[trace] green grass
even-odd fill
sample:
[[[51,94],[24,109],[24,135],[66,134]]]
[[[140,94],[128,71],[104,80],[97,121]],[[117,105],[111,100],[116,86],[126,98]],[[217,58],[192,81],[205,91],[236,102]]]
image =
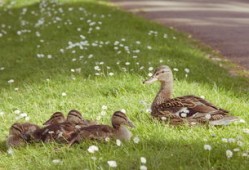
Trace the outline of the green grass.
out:
[[[200,49],[196,43],[183,34],[120,11],[104,2],[77,0],[59,4],[44,3],[42,7],[34,1],[19,1],[13,6],[6,9],[6,5],[0,9],[0,32],[2,36],[0,40],[0,68],[5,67],[0,72],[0,111],[6,113],[1,116],[0,137],[0,169],[108,169],[107,160],[117,160],[118,169],[139,169],[141,156],[146,157],[148,169],[249,169],[248,157],[240,156],[249,150],[249,135],[242,132],[244,128],[248,128],[247,124],[237,124],[221,128],[209,127],[171,127],[152,120],[143,103],[150,105],[159,87],[157,83],[148,87],[141,83],[147,77],[149,67],[156,67],[162,64],[168,65],[172,68],[178,68],[179,72],[174,72],[175,79],[174,96],[193,94],[199,96],[203,95],[211,102],[230,111],[234,115],[241,117],[248,122],[249,96],[248,78],[230,76],[228,71],[220,66],[227,64],[223,62],[218,63],[207,59],[208,55],[217,55],[209,50]],[[92,119],[99,117],[102,105],[108,106],[107,115],[101,117],[100,123],[110,124],[110,118],[113,112],[120,109],[125,109],[129,117],[137,127],[131,131],[141,139],[137,145],[132,141],[119,147],[112,141],[108,143],[85,142],[70,148],[60,144],[36,144],[14,150],[14,155],[8,155],[5,141],[10,126],[16,121],[17,115],[13,112],[17,109],[28,114],[31,122],[41,125],[54,111],[61,111],[65,113],[72,109],[77,109],[81,111],[85,118]],[[89,44],[85,49],[77,48],[67,49],[69,40],[74,43],[82,41],[79,35],[84,35]],[[233,138],[242,141],[245,145],[239,146],[235,143],[223,143],[221,138]],[[121,47],[115,50],[115,40],[130,48],[130,55]],[[99,146],[99,152],[94,154],[88,153],[87,148],[91,145]],[[225,151],[240,148],[240,152],[234,152],[233,158],[227,159]],[[204,144],[209,144],[213,147],[210,152],[203,149]],[[44,18],[44,24],[36,27],[34,26],[40,18]],[[91,22],[96,22],[91,33],[88,33]],[[51,163],[55,159],[63,160],[61,164]],[[190,72],[186,78],[184,68],[189,68]],[[151,30],[156,31],[158,36],[148,34]],[[71,69],[81,68],[80,72],[72,72]],[[44,54],[45,58],[38,58],[36,54]],[[59,17],[57,23],[53,23],[55,16]],[[93,69],[98,65],[102,69],[99,71]],[[25,32],[20,35],[16,33],[21,30]],[[11,84],[7,83],[11,79],[15,81]],[[133,50],[140,50],[140,53],[134,53]],[[52,55],[51,59],[47,59],[47,55]],[[60,49],[64,49],[64,53],[60,53]],[[164,34],[167,34],[167,38],[163,38]],[[36,36],[37,31],[41,36]],[[23,13],[25,7],[27,13]],[[80,61],[80,55],[84,57]],[[132,56],[138,56],[135,60]],[[125,65],[127,61],[131,65]],[[111,77],[109,73],[115,73]],[[22,118],[19,122],[25,122]],[[135,42],[140,40],[141,44]],[[152,49],[146,47],[151,45]],[[95,75],[97,71],[100,76]],[[82,28],[78,32],[77,28]],[[66,96],[61,95],[66,92]],[[96,157],[95,162],[92,157]],[[97,25],[100,29],[96,30]]]

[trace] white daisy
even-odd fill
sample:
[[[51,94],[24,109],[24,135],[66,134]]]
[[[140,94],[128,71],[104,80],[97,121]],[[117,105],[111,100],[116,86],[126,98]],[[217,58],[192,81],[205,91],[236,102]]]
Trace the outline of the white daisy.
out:
[[[226,138],[222,138],[222,142],[227,143],[228,143],[228,139]]]
[[[147,170],[147,167],[145,165],[141,165],[140,168],[140,170]]]
[[[117,139],[116,142],[117,146],[121,146],[122,143],[121,140]]]
[[[148,69],[149,71],[153,71],[154,68],[153,67],[149,67]]]
[[[178,72],[180,70],[177,68],[173,68],[174,71]]]
[[[102,110],[107,110],[108,107],[106,105],[102,105],[101,109],[102,107]]]
[[[135,136],[133,139],[134,143],[138,144],[140,141],[140,140],[138,136]]]
[[[148,73],[148,75],[150,78],[153,74],[152,73]]]
[[[190,70],[189,68],[185,68],[184,70],[187,74],[188,72],[189,74]]]
[[[114,168],[118,167],[117,166],[117,165],[116,161],[112,160],[108,161],[107,162],[109,166],[109,167]]]
[[[10,84],[14,83],[14,81],[15,80],[11,79],[9,80],[8,81],[9,85]]]
[[[110,76],[113,76],[114,74],[115,73],[111,72],[107,74]]]
[[[5,113],[2,111],[0,111],[0,116],[3,116]]]
[[[126,110],[124,109],[119,110],[124,113],[126,113]]]
[[[93,153],[97,152],[98,151],[99,151],[98,147],[94,145],[93,145],[88,148],[88,152]]]
[[[204,146],[204,150],[206,150],[210,151],[212,148],[210,145],[206,144]]]
[[[147,161],[145,157],[141,157],[140,160],[142,164],[146,164]]]
[[[243,129],[243,132],[247,134],[249,134],[249,129]]]
[[[9,155],[13,155],[14,153],[13,149],[12,148],[8,148],[7,152]]]
[[[52,160],[52,163],[57,164],[63,163],[61,162],[63,161],[59,159],[56,159]]]
[[[226,155],[228,159],[232,157],[233,156],[233,152],[230,150],[226,150]]]

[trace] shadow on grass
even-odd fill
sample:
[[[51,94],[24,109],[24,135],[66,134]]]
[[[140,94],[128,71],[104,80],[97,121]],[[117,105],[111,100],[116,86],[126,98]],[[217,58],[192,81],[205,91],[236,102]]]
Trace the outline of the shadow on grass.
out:
[[[41,162],[51,161],[50,159],[54,157],[59,158],[64,161],[64,169],[69,168],[79,168],[91,161],[92,154],[88,153],[87,148],[92,145],[96,145],[100,148],[99,152],[94,154],[97,158],[101,155],[102,158],[95,161],[94,166],[100,165],[106,167],[106,160],[113,159],[117,161],[119,169],[138,169],[141,163],[139,158],[144,156],[147,160],[146,166],[150,169],[223,169],[245,169],[249,167],[248,160],[242,157],[240,151],[239,153],[235,153],[231,159],[227,159],[226,154],[227,147],[222,143],[216,143],[212,145],[212,151],[207,151],[203,149],[204,143],[201,141],[184,141],[184,139],[180,140],[159,140],[144,140],[137,144],[131,144],[123,143],[121,147],[116,146],[115,142],[111,142],[107,144],[94,142],[87,142],[67,148],[63,145],[52,144],[48,144],[33,146],[31,145],[24,149],[22,148],[15,150],[15,159],[18,159],[18,162],[14,162],[17,166],[20,161],[23,167],[32,168],[34,165],[44,167],[49,165],[45,164],[41,164]],[[33,158],[41,158],[45,160],[33,160],[33,165],[26,161],[26,159],[21,152],[28,154]]]
[[[177,80],[184,80],[206,84],[211,88],[216,87],[232,92],[235,96],[248,98],[249,91],[248,88],[249,80],[241,77],[232,77],[225,69],[203,57],[206,53],[194,47],[185,36],[181,34],[153,23],[149,23],[130,14],[126,14],[106,5],[95,3],[84,2],[59,5],[49,4],[42,7],[37,4],[25,7],[26,11],[21,8],[0,11],[2,23],[6,25],[3,30],[8,33],[0,38],[1,54],[0,53],[1,63],[0,67],[6,67],[0,73],[0,85],[2,89],[22,86],[23,84],[40,82],[48,78],[53,79],[59,76],[72,77],[71,69],[81,68],[81,75],[85,77],[93,77],[95,72],[94,67],[97,62],[104,61],[105,65],[111,67],[111,70],[116,73],[123,73],[122,67],[126,67],[130,74],[146,75],[148,71],[141,71],[140,66],[147,68],[150,66],[157,67],[161,58],[165,61],[162,63],[174,67],[179,68],[179,72],[175,73]],[[123,38],[127,39],[122,43],[134,50],[139,49],[141,53],[129,55],[122,50],[121,54],[117,54],[113,44],[115,41],[119,41]],[[85,46],[88,49],[82,50],[76,47],[71,49],[67,49],[69,42],[77,42],[82,41],[79,35],[84,35],[88,41],[89,45]],[[155,29],[159,33],[158,37],[148,36],[148,32]],[[88,35],[89,29],[96,29],[91,24],[95,25],[99,22],[100,30],[94,30]],[[191,71],[189,77],[185,78],[184,68],[190,68]],[[9,79],[14,79],[15,83],[11,85],[7,83]],[[138,61],[132,58],[133,55],[138,55]],[[141,41],[141,45],[136,46],[135,41]],[[147,45],[152,45],[152,50],[147,50]],[[167,33],[168,39],[163,38],[163,33]],[[125,65],[126,62],[131,62],[130,66]],[[81,61],[80,56],[85,56]],[[171,37],[177,37],[176,41]],[[64,53],[60,53],[61,49],[63,49]],[[139,61],[139,67],[135,64]],[[102,47],[96,46],[101,43]],[[109,71],[104,69],[106,74]],[[90,58],[91,54],[95,57]],[[53,58],[48,59],[49,55]],[[115,64],[120,61],[119,65]],[[57,10],[57,13],[52,12]]]

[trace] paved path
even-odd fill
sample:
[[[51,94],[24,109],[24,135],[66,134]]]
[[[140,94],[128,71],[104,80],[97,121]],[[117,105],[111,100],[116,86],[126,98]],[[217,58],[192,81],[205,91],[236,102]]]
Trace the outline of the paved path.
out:
[[[127,10],[150,19],[154,20],[166,25],[172,26],[182,31],[188,32],[196,38],[204,42],[222,53],[224,56],[241,65],[249,71],[249,0],[183,0],[179,1],[175,0],[111,0],[117,5],[122,7]]]

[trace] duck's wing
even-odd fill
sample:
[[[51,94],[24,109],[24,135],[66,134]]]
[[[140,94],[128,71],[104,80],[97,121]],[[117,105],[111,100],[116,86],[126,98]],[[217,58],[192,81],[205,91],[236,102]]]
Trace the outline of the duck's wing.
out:
[[[88,126],[97,125],[98,125],[97,121],[91,120],[84,120],[87,122]]]
[[[41,128],[38,126],[38,125],[30,123],[23,123],[22,127],[24,131],[24,134],[30,134],[39,129]]]
[[[215,120],[220,119],[227,115],[228,111],[219,108],[215,106],[209,102],[199,97],[198,97],[190,95],[188,96],[179,97],[175,98],[166,100],[165,102],[157,106],[157,111],[162,115],[168,117],[177,119],[178,118],[191,118],[191,120],[199,121],[202,122],[202,121],[206,122],[210,120]]]
[[[41,142],[39,141],[46,142],[58,142],[63,143],[67,142],[70,137],[70,135],[76,131],[76,129],[74,125],[70,123],[66,122],[62,122],[64,123],[52,124],[50,125],[36,130],[32,133],[28,135],[29,142]]]
[[[111,127],[107,125],[93,125],[91,126],[90,126],[79,129],[79,131],[72,134],[71,139],[69,141],[69,145],[71,145],[75,143],[79,143],[84,140],[88,139],[93,140],[103,140],[108,137],[112,137],[114,133],[114,129]]]
[[[228,111],[224,109],[218,107],[204,99],[200,97],[192,95],[186,95],[188,96],[179,97],[181,100],[181,97],[184,101],[185,99],[189,100],[193,100],[191,101],[196,102],[198,103],[199,102],[206,106],[206,107],[210,107],[214,109],[219,110],[225,113],[228,113]]]

